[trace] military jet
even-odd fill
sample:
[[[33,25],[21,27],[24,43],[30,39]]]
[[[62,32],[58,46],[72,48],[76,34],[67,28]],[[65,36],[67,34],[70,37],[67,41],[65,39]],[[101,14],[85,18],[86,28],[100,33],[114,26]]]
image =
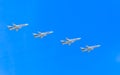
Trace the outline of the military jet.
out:
[[[28,24],[18,24],[20,25],[13,24],[13,26],[8,26],[9,31],[10,30],[14,30],[18,31],[20,29],[25,26],[28,26]]]
[[[82,38],[74,38],[72,39],[66,38],[66,40],[61,40],[61,42],[63,45],[66,44],[70,46],[70,45],[76,41],[80,40]]]
[[[37,38],[39,37],[42,38],[48,35],[48,34],[52,34],[53,32],[54,31],[50,31],[46,32],[43,32],[33,33],[34,37]]]
[[[81,47],[80,47],[83,52],[87,51],[88,52],[89,52],[95,49],[96,48],[100,47],[101,45],[88,46],[88,44],[85,48]]]

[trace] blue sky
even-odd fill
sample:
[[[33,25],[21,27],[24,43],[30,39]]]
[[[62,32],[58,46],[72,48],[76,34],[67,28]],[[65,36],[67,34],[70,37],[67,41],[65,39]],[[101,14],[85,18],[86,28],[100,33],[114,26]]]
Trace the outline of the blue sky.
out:
[[[119,41],[120,35],[120,1],[116,0],[0,0],[0,56],[0,75],[120,75],[120,39]],[[32,34],[32,33],[40,31],[49,31],[53,29],[54,33],[42,39],[35,39]],[[23,23],[27,23],[30,25],[27,27],[25,27],[21,29],[21,30],[17,32],[8,30],[7,26],[12,24],[13,23],[19,24]],[[65,45],[61,45],[60,41],[61,39],[65,39],[65,37],[73,38],[77,37],[81,37],[82,39],[81,40],[76,42],[70,46]],[[81,52],[80,47],[83,46],[90,45],[100,44],[101,46],[102,47],[96,49],[93,51],[89,53],[85,53]]]

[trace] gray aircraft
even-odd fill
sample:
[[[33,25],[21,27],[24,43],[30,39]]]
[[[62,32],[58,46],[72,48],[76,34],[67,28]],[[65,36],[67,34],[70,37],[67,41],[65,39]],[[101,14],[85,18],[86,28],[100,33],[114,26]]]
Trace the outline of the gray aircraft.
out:
[[[10,30],[14,30],[18,31],[20,29],[25,26],[28,26],[28,24],[18,24],[20,25],[13,24],[13,26],[8,26],[9,31]]]
[[[74,38],[72,39],[66,38],[66,40],[61,40],[61,42],[64,46],[64,44],[70,45],[76,41],[80,40],[82,38]]]
[[[80,47],[83,52],[87,51],[88,52],[89,52],[95,49],[96,48],[100,47],[101,45],[88,46],[88,44],[85,48],[81,47]]]
[[[53,32],[54,31],[50,31],[46,32],[43,32],[33,33],[34,37],[37,38],[39,37],[42,38],[48,35],[48,34],[52,34]]]

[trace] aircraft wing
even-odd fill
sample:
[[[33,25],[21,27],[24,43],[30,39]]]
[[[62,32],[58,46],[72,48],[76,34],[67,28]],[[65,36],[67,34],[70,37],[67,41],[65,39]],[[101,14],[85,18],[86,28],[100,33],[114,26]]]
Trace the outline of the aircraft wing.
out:
[[[69,47],[71,44],[72,43],[68,43]]]
[[[44,36],[45,35],[40,35],[40,38],[43,38]]]
[[[67,36],[66,39],[68,42],[70,40]]]
[[[20,29],[17,29],[19,28],[15,29],[17,31]]]

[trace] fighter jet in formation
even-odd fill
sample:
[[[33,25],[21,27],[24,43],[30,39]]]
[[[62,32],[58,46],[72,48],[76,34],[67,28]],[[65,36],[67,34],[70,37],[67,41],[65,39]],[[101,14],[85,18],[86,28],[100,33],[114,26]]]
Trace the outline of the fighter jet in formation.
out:
[[[39,37],[42,38],[48,35],[48,34],[52,34],[53,32],[54,31],[50,31],[46,32],[43,32],[33,33],[34,37],[37,38]]]
[[[28,26],[28,24],[18,24],[20,25],[13,24],[13,26],[8,26],[9,31],[10,30],[14,30],[18,31],[20,29],[25,26]]]
[[[61,40],[61,42],[64,46],[64,44],[70,45],[76,41],[80,40],[82,38],[74,38],[72,39],[66,38],[66,40]]]
[[[95,49],[96,48],[100,47],[101,45],[88,46],[88,44],[85,48],[81,47],[81,49],[84,53],[85,51],[89,52]]]

